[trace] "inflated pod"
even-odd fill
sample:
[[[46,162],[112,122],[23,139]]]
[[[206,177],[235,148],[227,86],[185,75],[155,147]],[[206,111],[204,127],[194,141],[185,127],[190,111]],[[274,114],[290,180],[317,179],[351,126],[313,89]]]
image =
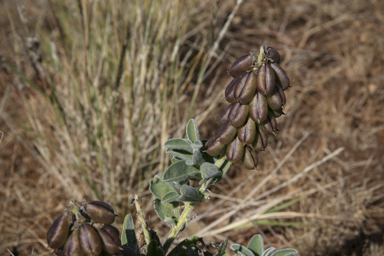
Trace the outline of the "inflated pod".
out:
[[[228,115],[235,103],[233,103],[229,105],[224,111],[220,119],[220,124],[224,124],[228,119]]]
[[[217,135],[217,140],[221,142],[221,144],[222,144],[226,145],[231,143],[235,137],[237,133],[237,128],[233,126],[230,120],[227,120],[221,127]]]
[[[275,132],[279,130],[277,126],[277,122],[275,117],[272,111],[269,111],[269,112],[268,116],[266,120],[260,124],[259,128],[264,131],[269,135],[274,135],[276,136]]]
[[[98,201],[93,201],[86,205],[86,211],[89,216],[93,221],[97,223],[108,224],[112,224],[114,221],[116,216],[112,207],[108,204],[104,202]]]
[[[286,101],[285,95],[283,91],[278,84],[277,85],[276,83],[274,92],[271,94],[266,96],[267,98],[268,107],[274,110],[278,110],[283,108]]]
[[[47,234],[47,238],[48,246],[51,248],[56,249],[62,247],[65,243],[68,237],[70,230],[70,225],[66,216],[61,216],[60,217],[56,219],[50,228]]]
[[[78,230],[74,230],[69,237],[64,247],[64,256],[82,256],[84,255],[81,249],[80,245],[79,236],[79,232]]]
[[[245,151],[244,156],[242,160],[242,163],[245,168],[250,169],[254,169],[257,167],[258,163],[258,157],[256,152],[251,148],[247,146],[245,146]]]
[[[227,102],[231,103],[235,103],[236,101],[235,94],[235,90],[237,86],[241,79],[240,77],[238,78],[233,79],[227,87],[225,91],[225,98]]]
[[[248,55],[243,55],[245,56],[242,56],[234,62],[232,66],[229,71],[229,73],[232,77],[236,78],[241,76],[246,73],[246,71],[250,69],[253,63],[252,56]]]
[[[286,73],[281,67],[279,64],[275,63],[271,63],[271,67],[272,67],[276,75],[276,79],[277,83],[281,86],[283,90],[287,90],[290,86],[290,81]]]
[[[85,256],[93,256],[100,255],[102,251],[102,244],[101,239],[98,233],[94,228],[87,224],[84,224],[80,226],[79,231],[79,238],[80,246],[82,251]]]
[[[258,92],[252,100],[249,105],[249,115],[255,122],[259,124],[265,120],[267,118],[268,114],[268,106],[267,99],[265,96]]]
[[[217,156],[224,152],[226,145],[221,143],[218,139],[217,141],[217,136],[215,136],[209,140],[206,145],[206,149],[205,149],[208,154],[212,156]]]
[[[235,89],[235,96],[236,100],[242,104],[248,104],[253,98],[256,92],[256,76],[254,71],[253,70],[250,72],[248,72],[242,76]]]
[[[109,225],[105,225],[102,229],[97,229],[97,233],[98,232],[102,242],[102,250],[110,254],[118,253],[121,246],[121,242],[119,237],[119,233],[115,231],[113,227]]]
[[[268,58],[273,60],[273,62],[275,62],[279,64],[280,64],[280,54],[275,49],[271,47],[267,47],[266,52],[267,53],[265,53]]]
[[[240,128],[239,127],[238,134],[239,135],[237,135],[239,139],[243,144],[243,146],[248,145],[252,145],[252,144],[255,140],[258,132],[257,131],[256,123],[254,122],[252,118],[249,117],[245,125]]]
[[[226,150],[226,156],[229,161],[233,163],[236,163],[242,160],[244,155],[244,147],[241,141],[236,137],[231,144],[229,144]]]
[[[274,110],[270,109],[271,112],[272,110],[272,112],[276,118],[280,117],[282,115],[286,115],[283,111],[282,107],[281,109],[277,110]]]
[[[264,151],[268,144],[268,136],[264,130],[260,129],[258,129],[258,135],[255,140],[253,144],[253,149],[256,151]]]
[[[228,115],[228,120],[231,121],[232,125],[237,128],[242,126],[246,121],[248,116],[248,109],[249,109],[248,105],[243,105],[238,102],[239,103],[235,103]]]
[[[275,73],[273,69],[269,63],[267,62],[265,66],[266,75],[266,95],[272,94],[275,89],[275,86],[276,82]]]

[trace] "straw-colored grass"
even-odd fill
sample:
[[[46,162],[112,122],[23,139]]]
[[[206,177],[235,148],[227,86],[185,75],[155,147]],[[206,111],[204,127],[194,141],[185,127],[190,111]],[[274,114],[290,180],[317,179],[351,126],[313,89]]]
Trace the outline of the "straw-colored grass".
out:
[[[221,94],[231,78],[225,73],[234,60],[266,42],[282,54],[283,64],[294,86],[287,91],[287,115],[278,119],[281,130],[275,138],[270,138],[267,152],[259,155],[258,171],[241,170],[241,165],[234,165],[225,179],[212,189],[211,199],[196,207],[197,217],[182,235],[197,234],[205,236],[205,242],[218,242],[228,236],[232,242],[246,244],[253,234],[262,233],[268,246],[297,248],[302,255],[383,255],[384,205],[383,194],[384,117],[382,110],[384,106],[384,27],[384,3],[380,1],[325,1],[303,0],[279,1],[243,1],[232,20],[228,18],[235,8],[234,1],[93,1],[83,0],[66,2],[53,0],[48,2],[32,1],[23,7],[20,2],[3,1],[0,5],[0,51],[9,65],[0,71],[0,129],[4,134],[0,146],[0,224],[0,255],[8,255],[7,249],[23,255],[47,255],[45,236],[49,226],[70,200],[101,199],[111,203],[120,215],[116,223],[121,226],[123,215],[134,210],[130,200],[135,193],[139,194],[149,215],[148,222],[163,237],[167,230],[152,212],[147,180],[155,173],[162,172],[169,162],[162,146],[170,136],[184,136],[185,122],[195,116],[203,137],[208,138],[216,132],[221,113],[227,105]],[[27,48],[27,41],[34,37],[41,43],[36,52]]]

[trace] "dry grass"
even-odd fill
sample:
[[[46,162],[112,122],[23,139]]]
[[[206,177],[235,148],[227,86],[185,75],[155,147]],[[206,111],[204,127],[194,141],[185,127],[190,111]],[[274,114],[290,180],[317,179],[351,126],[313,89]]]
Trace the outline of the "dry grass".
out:
[[[209,138],[219,128],[216,121],[227,105],[220,95],[229,81],[226,70],[236,58],[266,43],[279,50],[283,58],[283,64],[295,85],[287,93],[287,116],[278,119],[281,131],[276,138],[272,138],[266,154],[261,154],[258,171],[240,171],[240,166],[233,166],[228,177],[213,188],[211,200],[196,208],[198,218],[187,232],[196,234],[202,227],[207,241],[219,241],[226,236],[235,242],[245,244],[254,233],[262,233],[269,246],[297,248],[304,255],[383,255],[384,215],[383,182],[384,117],[381,113],[384,106],[384,27],[384,4],[380,1],[334,1],[293,0],[289,1],[244,1],[215,52],[212,47],[234,6],[227,2],[188,1],[182,4],[177,1],[116,1],[109,5],[102,2],[78,1],[68,5],[53,0],[51,5],[39,2],[17,10],[18,2],[4,1],[0,9],[1,24],[5,29],[0,32],[0,50],[10,63],[34,84],[27,82],[7,68],[0,73],[2,98],[0,104],[0,130],[5,133],[1,145],[0,212],[0,254],[7,255],[6,249],[14,246],[21,255],[47,255],[45,236],[48,226],[70,200],[101,198],[112,203],[121,215],[133,211],[129,199],[137,192],[148,203],[147,180],[152,174],[164,170],[168,162],[161,145],[171,136],[182,136],[185,121],[195,116],[204,137]],[[26,48],[26,38],[36,34],[41,45],[38,51],[31,51]],[[298,202],[283,210],[267,214],[262,213],[298,197]],[[150,225],[158,225],[160,234],[166,233],[157,223],[157,218],[151,213]],[[259,221],[266,218],[281,225],[273,228]],[[43,55],[43,62],[37,62],[37,54]]]

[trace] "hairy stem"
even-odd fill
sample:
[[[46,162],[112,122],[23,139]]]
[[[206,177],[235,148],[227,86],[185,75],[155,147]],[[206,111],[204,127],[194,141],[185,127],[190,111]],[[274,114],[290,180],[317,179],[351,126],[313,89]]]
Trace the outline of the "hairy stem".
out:
[[[188,220],[188,219],[197,203],[195,202],[186,202],[184,210],[177,223],[170,231],[167,239],[163,246],[163,249],[166,254],[168,250],[172,244],[178,234],[185,226]],[[207,188],[209,186],[213,179],[209,179],[208,181],[200,185],[199,190],[200,194],[203,195]],[[220,168],[226,159],[225,153],[221,158],[216,161],[215,164],[218,168]]]

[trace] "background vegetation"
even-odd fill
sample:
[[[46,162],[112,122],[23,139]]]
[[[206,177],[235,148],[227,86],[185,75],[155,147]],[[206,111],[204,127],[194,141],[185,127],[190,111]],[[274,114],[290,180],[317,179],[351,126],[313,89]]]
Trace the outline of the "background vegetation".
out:
[[[279,51],[283,59],[282,65],[293,82],[293,87],[287,91],[287,116],[278,119],[281,131],[270,143],[266,153],[260,156],[258,170],[248,172],[237,165],[232,167],[227,178],[212,189],[211,199],[195,209],[196,217],[183,235],[194,234],[204,236],[207,243],[221,241],[227,236],[233,242],[246,244],[255,233],[261,233],[269,246],[297,248],[302,255],[383,255],[384,217],[384,156],[384,73],[384,7],[384,2],[377,0],[364,1],[352,0],[320,1],[309,0],[271,1],[229,1],[172,0],[150,1],[57,1],[6,1],[0,1],[0,50],[3,63],[0,74],[0,129],[4,134],[0,146],[0,255],[9,255],[7,249],[19,255],[47,255],[45,236],[49,226],[70,200],[100,199],[111,203],[120,215],[117,221],[120,226],[126,213],[133,212],[132,197],[137,193],[146,204],[149,225],[164,237],[168,229],[161,225],[153,212],[148,182],[151,176],[164,170],[169,163],[162,146],[168,138],[184,136],[185,123],[193,116],[197,121],[203,138],[209,138],[217,131],[220,115],[227,105],[223,98],[223,90],[231,79],[227,72],[234,60],[266,43]]]

